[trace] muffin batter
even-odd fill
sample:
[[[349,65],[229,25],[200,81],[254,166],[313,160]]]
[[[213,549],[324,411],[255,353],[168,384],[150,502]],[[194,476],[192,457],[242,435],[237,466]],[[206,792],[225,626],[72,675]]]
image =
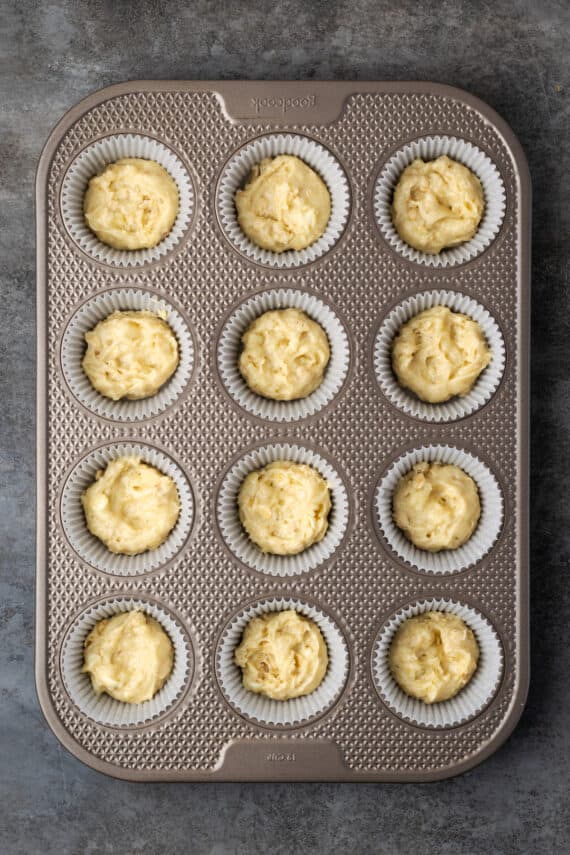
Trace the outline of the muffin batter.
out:
[[[238,222],[243,231],[252,242],[264,249],[279,253],[288,250],[302,250],[316,241],[324,232],[330,217],[331,209],[330,195],[326,185],[317,173],[299,158],[288,155],[280,155],[274,158],[266,158],[253,167],[245,188],[236,192],[235,200],[238,216]]]
[[[431,254],[438,254],[442,249],[455,246],[469,240],[475,235],[484,211],[484,198],[482,186],[477,176],[468,168],[444,155],[432,161],[414,160],[403,172],[394,191],[392,211],[393,223],[401,239],[416,249]]]
[[[122,398],[139,399],[154,395],[176,370],[179,359],[177,339],[168,324],[159,317],[148,311],[117,311],[100,322],[90,331],[85,334],[87,349],[82,362],[83,369],[94,388],[103,395],[115,401]]]
[[[319,686],[326,674],[328,663],[327,649],[319,627],[312,621],[292,610],[268,613],[252,619],[246,627],[240,644],[235,651],[235,662],[242,669],[244,686],[247,690],[265,695],[275,700],[286,700],[309,694]]]
[[[479,657],[479,649],[472,630],[456,614],[433,611],[409,618],[398,629],[392,642],[389,655],[390,669],[394,678],[404,692],[429,704],[452,698],[468,683],[476,670]]]
[[[103,243],[120,250],[137,250],[155,247],[170,232],[178,214],[179,202],[176,183],[164,168],[154,161],[138,158],[123,158],[107,166],[103,172],[90,180],[84,201],[84,214],[87,225]]]
[[[328,515],[331,509],[330,489],[323,477],[311,466],[290,461],[275,461],[262,468],[247,475],[239,491],[238,502],[241,523],[253,542],[264,552],[282,555],[298,554],[323,538],[328,528]]]
[[[170,638],[158,622],[141,611],[128,611],[98,622],[87,637],[85,644],[83,672],[89,673],[94,691],[98,696],[104,692],[117,700],[129,703],[141,703],[151,699],[164,684],[172,671],[173,663],[173,647]]]
[[[405,324],[394,341],[392,349],[392,366],[400,384],[414,392],[421,400],[433,403],[444,402],[457,395],[465,395],[470,391],[480,374],[491,361],[492,355],[479,324],[464,314],[454,312],[445,306],[435,306],[420,313]]]
[[[472,536],[480,516],[480,504],[478,490],[474,480],[457,466],[450,464],[421,462],[414,465],[411,471],[401,479],[394,493],[393,504],[394,520],[411,542],[419,548],[433,552],[460,547]]]
[[[239,369],[247,384],[253,391],[268,398],[287,401],[306,397],[318,388],[331,355],[327,337],[321,326],[312,320],[303,311],[293,308],[265,312],[254,320],[242,337],[243,349],[239,362]]]
[[[82,495],[82,503],[89,531],[103,542],[111,552],[134,555],[156,548],[164,542],[178,520],[180,503],[176,486],[172,478],[162,473],[152,466],[142,462],[139,456],[124,456],[111,461],[104,470],[97,471],[96,480]]]

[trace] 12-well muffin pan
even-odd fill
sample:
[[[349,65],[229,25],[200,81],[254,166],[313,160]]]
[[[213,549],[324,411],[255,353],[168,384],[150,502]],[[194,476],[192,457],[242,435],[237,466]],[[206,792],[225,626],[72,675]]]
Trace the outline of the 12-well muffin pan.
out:
[[[54,732],[71,752],[98,770],[133,780],[287,780],[414,781],[439,779],[472,767],[501,744],[519,720],[528,684],[527,456],[530,185],[525,159],[511,131],[489,107],[464,92],[436,84],[319,82],[160,82],[127,83],[98,92],[69,111],[53,132],[42,155],[37,178],[38,272],[38,506],[36,678],[41,705]],[[177,525],[160,549],[137,556],[115,556],[87,531],[79,497],[99,467],[129,451],[174,477],[183,507]],[[430,258],[401,244],[389,221],[389,202],[397,175],[414,156],[435,157],[446,152],[480,175],[487,208],[477,236],[462,246]],[[441,303],[478,319],[493,352],[493,361],[467,396],[439,405],[425,405],[396,384],[390,368],[390,342],[403,322],[424,308]],[[233,196],[255,161],[281,153],[297,154],[322,175],[331,193],[332,215],[324,235],[305,251],[278,254],[259,249],[243,236],[235,219]],[[171,233],[157,248],[134,252],[110,250],[84,227],[81,205],[88,179],[107,163],[124,156],[147,157],[161,162],[177,182],[182,205]],[[311,463],[331,484],[332,510],[324,540],[296,556],[263,555],[246,536],[237,517],[236,494],[247,472],[277,458]],[[116,309],[150,309],[164,315],[179,339],[181,364],[159,394],[143,401],[110,401],[93,390],[81,371],[84,332]],[[295,701],[269,702],[244,690],[232,656],[244,626],[254,614],[294,607],[320,625],[331,661],[325,680],[315,692]],[[322,386],[305,399],[291,402],[268,401],[250,392],[236,368],[241,334],[264,310],[299,307],[326,330],[332,355]],[[176,662],[171,677],[152,701],[132,706],[94,695],[81,667],[83,641],[97,619],[137,607],[159,620],[173,641]],[[409,698],[395,685],[386,664],[390,640],[404,618],[435,608],[462,616],[475,633],[482,654],[474,679],[454,700],[429,706]],[[455,461],[477,481],[483,509],[477,531],[462,549],[432,554],[414,548],[392,523],[391,495],[398,478],[418,460]]]

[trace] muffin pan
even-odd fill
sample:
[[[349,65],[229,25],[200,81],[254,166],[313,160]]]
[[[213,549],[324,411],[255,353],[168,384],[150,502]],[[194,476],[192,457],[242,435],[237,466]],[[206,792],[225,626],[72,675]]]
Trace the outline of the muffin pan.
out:
[[[42,156],[37,177],[38,281],[38,496],[36,679],[41,706],[54,733],[71,752],[95,769],[130,780],[275,780],[420,781],[444,778],[474,766],[504,742],[521,715],[528,683],[528,359],[530,231],[530,183],[524,155],[511,131],[489,107],[461,90],[430,83],[266,82],[159,82],[125,83],[96,93],[72,109],[53,131]],[[492,219],[466,249],[433,261],[402,249],[385,220],[386,184],[416,150],[438,155],[441,144],[485,171]],[[470,309],[484,321],[498,359],[464,402],[431,408],[398,391],[389,372],[389,337],[414,307],[440,302]],[[313,251],[280,256],[253,250],[238,232],[228,194],[252,156],[268,151],[303,152],[329,184],[334,205],[329,230]],[[107,253],[85,233],[77,213],[79,186],[104,157],[154,151],[172,171],[185,205],[171,240],[149,253]],[[179,523],[159,550],[136,557],[110,555],[86,530],[79,501],[83,481],[103,462],[127,447],[174,476],[183,502]],[[170,317],[185,361],[154,401],[112,404],[91,391],[80,376],[83,326],[116,309],[156,306]],[[235,508],[235,490],[251,466],[282,457],[311,462],[332,482],[332,521],[325,539],[297,557],[263,556],[242,533]],[[469,464],[482,497],[483,519],[464,555],[425,556],[402,542],[391,524],[387,494],[395,473],[415,460],[443,457]],[[235,370],[241,326],[267,307],[301,306],[327,329],[332,354],[324,386],[303,402],[271,404],[247,391]],[[304,701],[267,703],[243,690],[231,656],[246,616],[288,606],[315,617],[327,639],[330,667],[322,686]],[[88,680],[80,672],[82,642],[94,620],[136,606],[159,618],[176,644],[175,672],[152,703],[133,707],[93,697]],[[389,641],[402,618],[431,608],[453,611],[470,623],[482,650],[476,678],[454,701],[428,708],[399,692],[385,666]]]

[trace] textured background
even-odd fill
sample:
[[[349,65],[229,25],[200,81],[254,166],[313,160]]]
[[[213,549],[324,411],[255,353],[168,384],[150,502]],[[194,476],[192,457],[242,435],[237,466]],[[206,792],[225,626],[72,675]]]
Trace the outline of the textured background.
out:
[[[196,853],[303,852],[412,853],[559,853],[569,846],[566,753],[568,647],[563,633],[568,614],[568,551],[566,481],[568,458],[568,370],[564,358],[568,333],[568,186],[562,186],[567,170],[569,8],[565,2],[397,2],[354,0],[322,2],[138,2],[1,0],[0,169],[2,188],[0,230],[3,309],[0,336],[1,509],[0,514],[0,852],[5,853]],[[491,104],[510,124],[526,149],[534,182],[532,508],[532,681],[527,711],[510,741],[482,766],[457,779],[435,785],[133,785],[105,778],[68,756],[48,730],[37,705],[33,683],[34,471],[34,288],[33,181],[38,154],[51,127],[64,110],[96,88],[127,78],[176,78],[218,77],[430,79],[465,87]]]

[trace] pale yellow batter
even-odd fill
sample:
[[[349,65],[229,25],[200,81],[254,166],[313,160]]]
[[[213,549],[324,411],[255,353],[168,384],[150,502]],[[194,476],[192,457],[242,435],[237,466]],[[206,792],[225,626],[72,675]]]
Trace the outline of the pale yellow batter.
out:
[[[103,243],[120,250],[137,250],[155,247],[170,232],[178,214],[179,204],[178,192],[175,181],[163,167],[154,161],[138,158],[123,158],[107,166],[103,172],[90,180],[84,201],[84,214],[87,225]]]
[[[124,456],[111,461],[104,470],[97,472],[96,479],[82,495],[82,502],[89,531],[103,542],[112,553],[137,554],[156,548],[162,544],[176,524],[180,510],[179,496],[173,479],[141,460],[139,456]]]
[[[243,686],[250,691],[262,694],[275,700],[286,700],[309,694],[319,686],[327,671],[328,657],[326,645],[319,627],[312,621],[292,610],[269,613],[253,618],[245,628],[240,645],[235,649],[235,662],[243,671]]]
[[[450,464],[421,462],[414,465],[413,469],[399,481],[393,497],[393,510],[395,522],[418,548],[434,552],[444,549],[455,549],[464,544],[473,534],[480,517],[480,504],[478,490],[474,480],[457,466]]]
[[[278,253],[288,250],[302,250],[314,243],[324,232],[330,217],[331,209],[330,195],[326,185],[317,173],[299,158],[288,155],[280,155],[274,158],[266,158],[253,167],[245,188],[237,191],[235,198],[239,225],[250,240],[260,247]]]
[[[412,247],[429,254],[436,254],[445,248],[452,247],[471,239],[475,235],[484,211],[484,193],[478,177],[468,168],[444,155],[432,161],[414,160],[403,172],[395,189],[392,208],[393,223],[401,238]]]
[[[328,528],[328,515],[331,509],[330,489],[324,478],[311,466],[290,461],[276,461],[248,474],[239,490],[238,503],[241,522],[252,541],[264,552],[282,555],[297,554],[323,538]]]
[[[404,692],[429,704],[452,698],[468,683],[476,670],[479,657],[479,650],[474,634],[461,618],[454,614],[434,611],[409,618],[398,629],[392,642],[389,655],[389,665],[394,678]]]
[[[128,611],[98,622],[85,641],[83,672],[89,673],[94,691],[98,696],[104,692],[117,700],[129,703],[141,703],[151,699],[164,684],[172,671],[174,654],[171,640],[159,623],[153,618],[140,611]]]
[[[287,401],[306,397],[318,388],[322,381],[323,375],[330,358],[330,351],[327,337],[321,326],[312,320],[303,311],[293,308],[265,312],[254,320],[242,337],[243,349],[239,361],[239,369],[247,384],[253,391],[268,398]]]
[[[454,312],[445,306],[435,306],[420,313],[405,324],[394,341],[392,349],[392,366],[400,384],[414,392],[420,399],[432,403],[444,402],[456,395],[465,395],[470,391],[480,374],[491,361],[492,355],[479,324],[464,314]]]
[[[122,398],[139,399],[154,395],[176,370],[179,359],[177,339],[169,325],[159,317],[148,311],[117,311],[100,322],[90,331],[85,334],[87,348],[82,363],[83,370],[94,388],[103,395],[115,401]]]

